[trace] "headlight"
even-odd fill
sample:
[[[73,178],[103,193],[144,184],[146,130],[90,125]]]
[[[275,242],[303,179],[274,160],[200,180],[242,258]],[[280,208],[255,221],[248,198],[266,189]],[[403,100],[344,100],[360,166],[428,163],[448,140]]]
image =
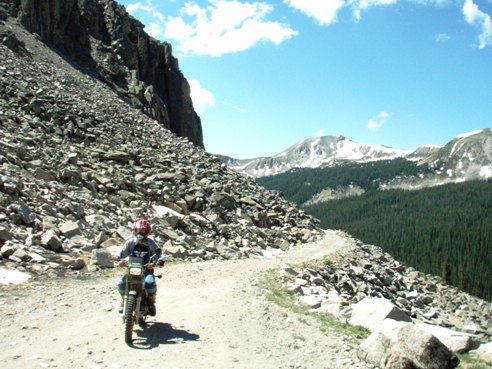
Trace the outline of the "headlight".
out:
[[[141,275],[142,272],[141,268],[130,268],[130,275]]]

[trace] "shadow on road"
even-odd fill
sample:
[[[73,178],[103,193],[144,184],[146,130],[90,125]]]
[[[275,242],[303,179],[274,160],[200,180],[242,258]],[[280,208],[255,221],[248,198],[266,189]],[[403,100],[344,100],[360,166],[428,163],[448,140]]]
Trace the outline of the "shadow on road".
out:
[[[133,333],[137,336],[129,346],[138,349],[149,349],[157,347],[160,345],[183,343],[187,341],[197,341],[201,337],[197,334],[191,333],[185,330],[173,328],[171,324],[158,322],[153,323],[148,323],[146,327],[138,329]]]

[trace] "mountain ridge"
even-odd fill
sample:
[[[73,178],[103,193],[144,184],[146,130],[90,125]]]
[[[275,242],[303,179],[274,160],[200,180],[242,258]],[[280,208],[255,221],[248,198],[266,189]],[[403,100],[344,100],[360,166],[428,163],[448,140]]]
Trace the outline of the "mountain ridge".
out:
[[[276,155],[251,159],[239,159],[218,155],[221,161],[233,169],[256,178],[283,173],[295,168],[315,168],[330,167],[351,162],[361,163],[402,158],[412,161],[433,166],[438,171],[446,173],[450,179],[463,180],[482,178],[488,178],[492,176],[492,157],[489,153],[492,146],[492,129],[486,128],[480,130],[461,134],[444,146],[432,145],[422,145],[414,150],[404,150],[382,145],[359,144],[343,136],[325,136],[302,140]],[[467,156],[467,152],[473,153],[473,156]]]

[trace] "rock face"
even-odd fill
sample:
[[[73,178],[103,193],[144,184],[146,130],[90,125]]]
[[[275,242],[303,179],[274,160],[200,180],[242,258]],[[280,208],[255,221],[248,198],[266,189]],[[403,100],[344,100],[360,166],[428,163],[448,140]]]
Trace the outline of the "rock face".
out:
[[[257,257],[315,239],[321,234],[317,221],[287,201],[227,167],[185,138],[176,136],[161,124],[134,108],[105,83],[76,69],[19,25],[9,20],[0,26],[0,264],[34,275],[49,273],[57,269],[82,269],[91,259],[104,261],[105,252],[92,254],[93,250],[120,248],[134,221],[142,217],[148,218],[153,226],[153,236],[171,258],[194,260]],[[33,6],[39,2],[25,1],[23,6]]]
[[[141,23],[127,14],[124,8],[112,0],[2,0],[0,4],[0,20],[13,15],[27,29],[38,36],[44,42],[54,48],[81,70],[103,81],[115,90],[120,97],[162,124],[179,136],[185,137],[198,146],[203,147],[203,137],[200,119],[195,112],[191,101],[189,84],[180,71],[177,59],[173,57],[171,45],[167,43],[160,43],[146,34]]]

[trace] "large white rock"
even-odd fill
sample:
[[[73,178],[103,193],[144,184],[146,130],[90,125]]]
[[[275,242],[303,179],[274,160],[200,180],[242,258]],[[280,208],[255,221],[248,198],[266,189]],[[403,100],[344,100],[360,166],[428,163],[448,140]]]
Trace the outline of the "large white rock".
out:
[[[492,342],[490,342],[486,344],[483,344],[476,350],[472,352],[474,353],[480,357],[482,359],[487,361],[492,362]]]
[[[357,349],[357,354],[360,359],[383,369],[453,369],[458,365],[459,360],[441,341],[431,334],[419,328],[417,325],[404,322],[398,322],[388,319],[380,326],[382,330],[377,330],[370,335]]]
[[[352,306],[351,316],[348,322],[352,325],[358,325],[366,328],[373,332],[378,329],[378,328],[385,319],[392,319],[397,321],[412,322],[412,319],[404,312],[398,308],[389,301],[383,298],[366,298]]]
[[[60,232],[67,238],[71,238],[76,236],[81,235],[81,230],[79,225],[78,222],[68,221],[64,223],[63,223],[60,228]]]
[[[114,266],[114,261],[112,260],[110,251],[106,249],[97,249],[92,251],[92,254],[90,262],[91,266],[98,266],[104,268],[113,268]]]
[[[314,295],[307,295],[305,296],[299,296],[298,298],[298,302],[302,305],[311,308],[315,309],[320,307],[323,300],[320,296]]]
[[[42,234],[41,241],[42,244],[47,245],[54,251],[58,251],[62,249],[63,245],[61,241],[55,233],[54,231],[50,230],[48,230]]]
[[[445,345],[452,351],[458,353],[464,353],[477,348],[481,343],[472,335],[451,330],[447,328],[434,325],[426,324],[422,323],[418,324],[419,328],[435,336]]]
[[[25,273],[15,270],[9,270],[4,268],[0,268],[0,284],[8,285],[11,284],[21,284],[26,282],[29,280],[31,276]]]

